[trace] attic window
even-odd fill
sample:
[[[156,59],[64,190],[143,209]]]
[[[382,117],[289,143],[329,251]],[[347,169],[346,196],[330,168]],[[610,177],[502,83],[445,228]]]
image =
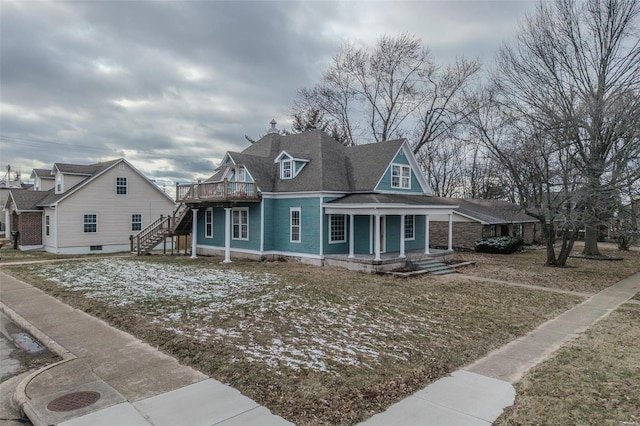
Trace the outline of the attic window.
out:
[[[401,165],[392,165],[391,184],[392,188],[410,189],[410,180],[411,172],[409,166]]]
[[[293,164],[292,160],[286,159],[288,160],[282,160],[281,163],[281,179],[290,179],[292,178]]]

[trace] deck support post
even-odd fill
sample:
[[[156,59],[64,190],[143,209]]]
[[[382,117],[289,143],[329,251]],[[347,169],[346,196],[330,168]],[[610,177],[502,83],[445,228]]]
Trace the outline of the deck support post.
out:
[[[348,258],[354,258],[354,214],[349,214],[349,253]]]
[[[429,229],[429,214],[425,215],[425,249],[424,253],[428,255],[429,254],[430,254],[429,246],[430,242]]]
[[[231,263],[230,255],[231,233],[231,216],[232,208],[224,207],[225,213],[225,255],[223,263]]]
[[[192,227],[191,248],[192,252],[191,253],[191,258],[193,259],[197,258],[196,250],[197,244],[197,215],[198,209],[192,209]]]
[[[449,216],[449,220],[448,237],[448,251],[453,251],[452,245],[453,239],[453,214],[451,213],[447,216]]]

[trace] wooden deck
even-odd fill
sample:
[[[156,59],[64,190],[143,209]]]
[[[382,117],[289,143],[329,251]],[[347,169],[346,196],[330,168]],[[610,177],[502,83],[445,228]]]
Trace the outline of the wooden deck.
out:
[[[230,181],[226,180],[219,182],[200,182],[193,184],[176,184],[176,201],[189,204],[194,204],[204,202],[260,202],[262,198],[256,182],[240,182]]]

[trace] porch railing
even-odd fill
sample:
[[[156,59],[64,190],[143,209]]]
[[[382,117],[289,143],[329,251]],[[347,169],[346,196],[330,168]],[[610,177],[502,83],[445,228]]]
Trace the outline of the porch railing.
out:
[[[176,184],[176,202],[212,201],[259,201],[261,198],[256,182],[242,182],[230,181],[226,180],[219,182],[200,182],[193,184]]]

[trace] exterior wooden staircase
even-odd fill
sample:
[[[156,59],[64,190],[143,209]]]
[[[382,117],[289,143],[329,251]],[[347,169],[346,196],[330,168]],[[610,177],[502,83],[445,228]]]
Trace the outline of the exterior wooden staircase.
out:
[[[192,218],[190,214],[191,210],[185,203],[180,203],[172,215],[161,216],[142,230],[137,234],[131,237],[131,252],[137,254],[138,256],[147,254],[157,246],[164,240],[175,235],[185,235],[191,233],[191,228]]]

